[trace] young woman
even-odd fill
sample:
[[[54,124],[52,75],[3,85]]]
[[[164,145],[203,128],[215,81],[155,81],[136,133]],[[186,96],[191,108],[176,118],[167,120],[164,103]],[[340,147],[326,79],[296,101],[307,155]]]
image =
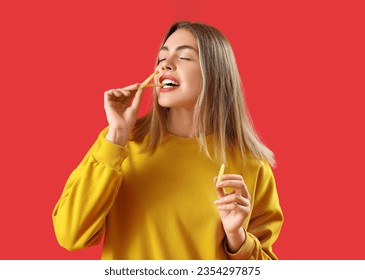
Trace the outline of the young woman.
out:
[[[59,244],[70,251],[98,244],[104,235],[102,259],[277,259],[271,247],[278,237],[283,220],[273,174],[270,165],[274,165],[273,153],[259,140],[252,126],[243,98],[240,79],[232,50],[226,38],[215,28],[201,23],[178,22],[170,27],[160,48],[154,81],[166,85],[154,90],[154,103],[151,112],[141,119],[137,118],[143,90],[136,84],[123,88],[107,90],[104,95],[104,103],[108,124],[80,164],[69,177],[64,190],[54,210],[53,217],[55,231]],[[227,169],[220,182],[216,181],[221,163],[225,163]],[[234,192],[224,192],[229,186]]]

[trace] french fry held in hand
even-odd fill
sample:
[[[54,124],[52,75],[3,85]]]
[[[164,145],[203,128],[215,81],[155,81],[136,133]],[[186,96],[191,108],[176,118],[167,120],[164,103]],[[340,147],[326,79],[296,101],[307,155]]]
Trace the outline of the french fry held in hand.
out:
[[[221,180],[222,175],[223,176],[225,168],[225,165],[223,164],[221,164],[220,170],[218,176],[217,182],[218,184]]]
[[[151,80],[158,74],[158,70],[155,70],[143,83],[139,86],[138,90],[143,89],[150,81]]]
[[[223,175],[224,174],[225,166],[223,163],[220,168],[219,175],[218,173],[217,185],[220,182]],[[226,194],[230,194],[234,192],[234,188],[226,187],[225,189],[224,187],[224,191]]]
[[[165,85],[162,83],[150,83],[152,84],[147,84],[144,86],[145,88],[148,87],[162,87]]]

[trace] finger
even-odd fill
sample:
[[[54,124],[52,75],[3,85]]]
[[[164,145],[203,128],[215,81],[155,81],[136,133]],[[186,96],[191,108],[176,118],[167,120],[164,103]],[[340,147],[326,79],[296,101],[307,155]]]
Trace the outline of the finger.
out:
[[[132,84],[134,85],[127,86],[123,88],[111,89],[110,89],[104,92],[109,95],[114,95],[116,91],[124,95],[125,96],[129,96],[136,92],[139,84]]]
[[[134,93],[138,90],[139,84],[140,83],[136,83],[131,85],[130,85],[123,88],[123,89],[131,92]]]
[[[214,184],[217,195],[219,199],[225,196],[224,192],[222,188],[218,188],[217,186],[217,182],[218,178],[216,177],[214,177]]]
[[[231,188],[235,189],[235,193],[237,193],[244,196],[244,197],[251,198],[250,193],[249,195],[248,189],[246,185],[242,176],[241,175],[229,174],[227,175],[223,175],[222,177],[222,181],[217,184],[217,187],[220,188]]]
[[[117,99],[118,98],[115,94],[113,89],[109,90],[108,90],[104,92],[104,102],[111,101],[113,101]]]
[[[250,206],[250,200],[240,195],[236,194],[232,194],[228,195],[224,196],[226,197],[220,198],[214,202],[217,205],[229,204],[233,203],[241,205],[246,207],[249,206]]]
[[[105,95],[113,96],[114,95],[113,90],[114,89],[111,89],[104,92]]]
[[[230,188],[234,189],[234,192],[239,194],[242,195],[243,195],[244,191],[243,190],[243,181],[239,180],[223,180],[217,184],[217,187],[220,188]]]
[[[249,213],[249,208],[247,206],[243,206],[239,204],[233,203],[229,204],[226,204],[218,205],[218,210],[221,211],[234,211],[242,213]]]
[[[124,96],[129,96],[130,94],[131,93],[122,89],[111,89],[105,92],[105,97],[109,97],[109,99],[113,100],[119,97]]]
[[[138,113],[141,103],[142,99],[142,95],[144,90],[143,88],[139,88],[136,93],[132,102],[131,107],[135,109]]]
[[[222,180],[233,180],[242,181],[244,180],[242,175],[238,174],[226,174],[222,175]]]
[[[132,92],[125,89],[117,89],[115,90],[119,95],[118,97],[122,96],[126,96],[127,97],[131,96],[132,93],[130,93]]]
[[[124,91],[123,93],[122,91],[117,89],[113,89],[112,92],[115,97],[120,97],[124,95]]]

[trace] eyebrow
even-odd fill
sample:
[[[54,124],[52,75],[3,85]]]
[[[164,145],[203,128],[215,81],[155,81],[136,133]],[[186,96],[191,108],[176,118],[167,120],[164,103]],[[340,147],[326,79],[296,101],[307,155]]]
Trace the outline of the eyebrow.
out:
[[[190,49],[196,51],[194,52],[198,52],[195,48],[189,45],[181,45],[177,47],[176,47],[175,51],[177,51],[185,49]],[[160,49],[160,51],[164,50],[167,51],[170,49],[166,46],[162,46]]]

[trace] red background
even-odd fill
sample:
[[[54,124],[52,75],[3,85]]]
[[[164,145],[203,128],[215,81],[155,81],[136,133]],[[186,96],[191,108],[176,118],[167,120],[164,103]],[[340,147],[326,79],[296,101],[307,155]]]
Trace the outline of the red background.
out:
[[[246,93],[247,102],[256,127],[263,139],[276,153],[278,166],[275,172],[281,202],[285,215],[285,222],[275,250],[281,259],[363,259],[365,250],[363,221],[364,207],[364,117],[364,27],[364,10],[358,1],[213,1],[209,0],[159,1],[45,1],[1,1],[0,8],[1,47],[0,58],[1,126],[0,259],[99,259],[101,246],[71,253],[59,247],[54,236],[51,217],[52,210],[60,195],[66,180],[106,124],[103,108],[103,93],[106,89],[123,86],[142,81],[152,72],[157,51],[164,34],[170,24],[177,20],[201,21],[215,26],[227,36],[234,50]],[[149,108],[152,100],[147,92],[143,106],[143,113]]]

